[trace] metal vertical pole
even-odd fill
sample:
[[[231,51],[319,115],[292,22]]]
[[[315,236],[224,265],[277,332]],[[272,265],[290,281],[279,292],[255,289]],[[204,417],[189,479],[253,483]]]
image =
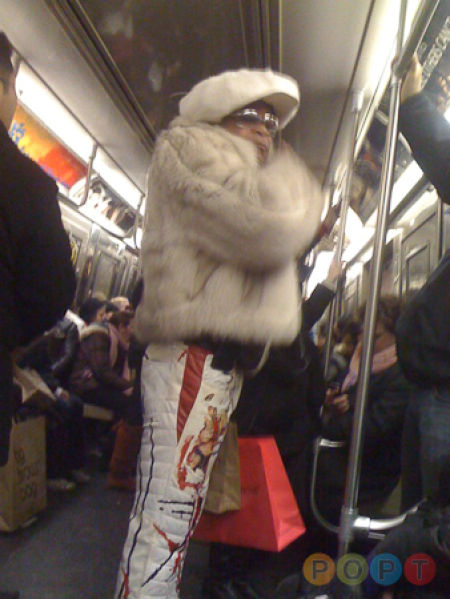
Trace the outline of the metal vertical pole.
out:
[[[88,198],[90,186],[93,170],[93,166],[97,151],[99,145],[95,142],[92,147],[91,154],[89,159],[84,189],[83,196],[78,208],[84,205]],[[78,283],[74,301],[74,305],[77,306],[82,298],[80,296],[83,290],[81,287],[81,277]],[[83,275],[89,256],[86,254],[79,272]],[[88,248],[91,242],[92,238],[92,225],[89,233],[88,240],[86,246]]]
[[[353,423],[351,443],[343,507],[341,512],[338,555],[342,556],[346,553],[353,536],[353,523],[356,515],[362,452],[363,430],[363,420],[367,399],[373,352],[373,343],[376,324],[377,307],[381,284],[383,251],[385,242],[391,195],[393,183],[394,164],[397,141],[401,80],[393,71],[391,76],[390,89],[390,107],[385,149],[381,177],[381,183],[380,202],[378,208],[373,254],[371,262],[370,273],[369,295],[366,306],[363,333],[361,358]],[[399,23],[397,37],[397,57],[400,53],[403,42],[407,0],[401,0]]]
[[[444,251],[444,225],[445,227],[444,218],[444,211],[443,202],[439,196],[437,198],[437,226],[438,232],[437,255],[437,261],[439,261],[443,255]]]
[[[98,143],[93,143],[91,155],[89,159],[88,166],[83,195],[83,197],[78,207],[83,206],[87,201],[89,194],[90,184],[92,176],[94,162],[98,147]]]
[[[347,159],[347,168],[344,186],[344,190],[340,218],[340,222],[335,257],[337,261],[341,261],[344,247],[346,222],[348,210],[350,204],[351,186],[355,150],[357,138],[357,132],[359,117],[362,108],[363,94],[360,90],[353,93],[351,112],[353,116],[351,135],[349,146],[349,153]],[[336,295],[333,299],[330,307],[326,342],[324,372],[326,380],[327,379],[331,353],[331,345],[334,322],[336,318],[338,303],[338,299]]]
[[[338,555],[342,556],[347,552],[348,546],[353,537],[353,526],[357,513],[356,505],[358,496],[363,430],[363,423],[373,352],[373,341],[376,323],[377,306],[381,283],[383,250],[385,243],[388,215],[393,182],[394,163],[398,129],[398,114],[400,98],[401,79],[404,75],[440,0],[423,0],[415,19],[413,27],[405,44],[402,49],[407,0],[402,0],[401,4],[397,43],[397,62],[392,66],[390,110],[385,152],[383,161],[381,189],[370,274],[369,297],[366,308],[361,360],[356,399],[344,501],[339,528],[339,544]]]

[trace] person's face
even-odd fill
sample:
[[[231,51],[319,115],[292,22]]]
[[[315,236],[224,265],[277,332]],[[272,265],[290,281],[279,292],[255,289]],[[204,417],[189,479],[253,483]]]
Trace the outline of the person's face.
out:
[[[275,126],[276,117],[271,106],[261,101],[252,104],[228,116],[222,121],[221,125],[230,132],[253,143],[257,147],[258,160],[260,164],[264,164],[268,158],[270,150],[272,146],[274,136],[278,130]]]
[[[93,322],[96,322],[100,323],[104,321],[106,313],[106,310],[104,306],[102,306],[96,313],[95,318]]]
[[[354,351],[355,347],[351,335],[344,335],[341,345],[341,353],[346,357],[351,357]]]
[[[8,76],[7,74],[3,75],[0,71],[0,120],[8,130],[10,128],[17,104],[17,98],[15,88],[15,74],[13,73]]]

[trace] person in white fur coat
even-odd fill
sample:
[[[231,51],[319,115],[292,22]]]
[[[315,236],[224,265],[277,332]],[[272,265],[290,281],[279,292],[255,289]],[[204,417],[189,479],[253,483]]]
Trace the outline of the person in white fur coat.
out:
[[[135,317],[134,333],[139,342],[147,345],[142,370],[142,389],[144,408],[144,426],[138,471],[136,496],[119,571],[116,599],[177,598],[185,553],[201,512],[213,463],[241,390],[243,365],[249,347],[290,344],[299,332],[301,311],[296,263],[313,238],[319,226],[324,199],[319,186],[290,148],[274,149],[274,136],[295,116],[300,102],[297,83],[287,76],[267,70],[242,70],[226,72],[199,82],[180,102],[180,116],[173,120],[157,141],[150,169],[142,252],[144,292]]]

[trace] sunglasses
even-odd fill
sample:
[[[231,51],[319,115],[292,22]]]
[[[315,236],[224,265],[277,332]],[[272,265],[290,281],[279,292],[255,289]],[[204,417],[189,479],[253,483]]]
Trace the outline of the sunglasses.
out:
[[[270,112],[266,112],[263,117],[259,114],[257,110],[252,108],[245,108],[231,114],[230,116],[235,122],[237,127],[244,128],[251,128],[261,124],[265,126],[267,131],[273,138],[278,133],[279,125],[278,117]]]

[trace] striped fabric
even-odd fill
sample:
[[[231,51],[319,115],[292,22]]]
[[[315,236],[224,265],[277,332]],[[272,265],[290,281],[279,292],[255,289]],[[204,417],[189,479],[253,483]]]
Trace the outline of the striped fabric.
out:
[[[176,599],[179,595],[179,588],[184,560],[190,538],[200,517],[212,467],[225,433],[229,418],[237,403],[242,383],[241,375],[233,371],[226,374],[211,367],[212,354],[200,347],[176,344],[168,346],[148,346],[142,369],[142,387],[144,407],[144,428],[137,477],[137,490],[119,571],[115,599]]]

